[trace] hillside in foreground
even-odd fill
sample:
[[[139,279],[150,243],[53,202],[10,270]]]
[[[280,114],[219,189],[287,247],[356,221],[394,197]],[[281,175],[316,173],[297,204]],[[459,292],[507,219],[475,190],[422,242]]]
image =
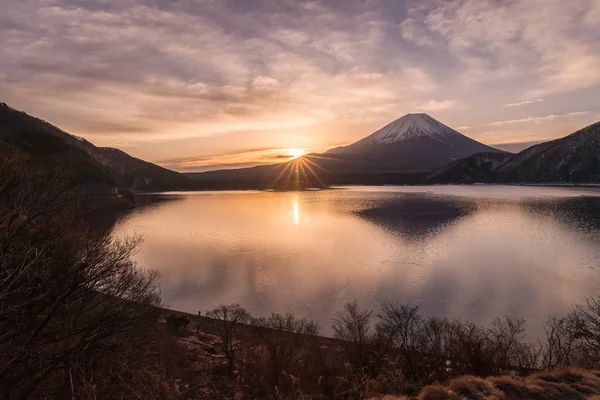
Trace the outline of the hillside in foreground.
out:
[[[179,371],[176,377],[179,398],[357,399],[444,400],[484,399],[597,399],[600,394],[600,372],[596,372],[598,357],[594,346],[598,337],[593,328],[585,333],[577,330],[599,318],[600,300],[591,298],[586,304],[576,306],[567,316],[550,316],[545,323],[547,337],[536,344],[525,341],[525,321],[521,319],[497,319],[485,328],[463,321],[424,317],[415,306],[397,304],[384,304],[375,324],[375,314],[350,302],[332,319],[334,338],[320,336],[318,326],[306,319],[287,314],[276,314],[263,318],[252,318],[243,307],[235,304],[220,306],[202,316],[163,309],[162,323],[173,339],[172,354],[178,354]]]

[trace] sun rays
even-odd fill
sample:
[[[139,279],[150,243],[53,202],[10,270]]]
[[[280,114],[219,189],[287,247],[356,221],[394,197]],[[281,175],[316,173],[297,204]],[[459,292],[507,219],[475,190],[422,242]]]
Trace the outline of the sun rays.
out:
[[[318,157],[299,155],[285,164],[273,182],[273,186],[276,188],[294,190],[300,190],[310,188],[321,188],[327,186],[323,179],[323,175],[330,172],[328,170],[311,159],[311,158],[328,159],[324,157]]]

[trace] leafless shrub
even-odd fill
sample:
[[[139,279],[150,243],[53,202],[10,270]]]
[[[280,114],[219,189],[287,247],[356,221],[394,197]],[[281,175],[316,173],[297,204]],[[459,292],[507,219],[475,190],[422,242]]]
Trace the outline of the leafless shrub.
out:
[[[228,372],[231,376],[235,367],[236,355],[242,344],[241,335],[243,330],[241,325],[247,323],[251,320],[251,316],[246,309],[237,304],[231,304],[229,305],[221,305],[212,310],[208,311],[206,315],[211,318],[218,320],[217,328],[217,332],[221,340],[220,346],[228,361]]]
[[[456,361],[453,366],[452,364],[446,364],[453,359],[459,348],[453,334],[452,325],[447,319],[429,318],[423,323],[422,328],[421,340],[419,346],[419,367],[417,368],[418,376],[417,380],[423,382],[439,382],[456,373]]]
[[[497,374],[509,371],[515,368],[527,368],[531,362],[535,363],[535,360],[530,359],[532,355],[527,345],[524,341],[525,337],[525,326],[526,322],[524,318],[517,319],[513,319],[506,317],[503,319],[497,318],[493,320],[486,332],[487,349],[489,356],[489,361],[492,366],[492,374]]]
[[[381,314],[378,316],[380,320],[378,327],[387,333],[395,348],[401,352],[403,357],[405,374],[415,381],[417,378],[417,361],[418,353],[422,351],[423,329],[423,325],[424,321],[418,307],[405,304],[391,304],[385,303],[382,307]]]
[[[569,330],[573,338],[579,341],[585,347],[588,359],[597,364],[600,360],[600,297],[587,297],[582,304],[576,305],[569,314],[567,318]]]
[[[544,369],[553,369],[562,366],[570,365],[571,360],[572,350],[575,343],[568,326],[568,321],[565,317],[551,316],[543,323],[546,336],[545,344],[543,342],[543,351],[541,364]]]
[[[364,371],[372,361],[372,345],[375,339],[375,334],[371,325],[372,311],[361,310],[356,301],[345,304],[343,311],[336,313],[334,318],[332,327],[336,338],[341,340],[348,360],[352,365]]]
[[[588,368],[597,368],[600,363],[600,297],[590,297],[585,299],[583,303],[575,306],[565,316],[551,316],[543,322],[546,335],[545,340],[540,343],[541,351],[541,360],[538,368],[550,370],[569,367]]]
[[[266,374],[268,381],[280,390],[284,390],[284,386],[293,387],[296,383],[297,377],[305,368],[309,368],[308,361],[310,350],[315,344],[314,338],[319,332],[319,327],[316,323],[303,318],[298,318],[291,314],[273,314],[269,318],[257,318],[252,322],[263,329],[257,329],[259,347],[263,357],[258,357],[265,360]]]
[[[448,377],[466,374],[481,376],[495,375],[508,371],[523,373],[529,372],[538,366],[541,352],[539,347],[525,342],[525,319],[496,319],[487,327],[481,327],[468,322],[433,318],[425,319],[416,306],[400,304],[383,304],[379,326],[388,332],[394,343],[394,351],[398,351],[402,357],[401,366],[407,379],[414,382],[429,382],[442,381]]]

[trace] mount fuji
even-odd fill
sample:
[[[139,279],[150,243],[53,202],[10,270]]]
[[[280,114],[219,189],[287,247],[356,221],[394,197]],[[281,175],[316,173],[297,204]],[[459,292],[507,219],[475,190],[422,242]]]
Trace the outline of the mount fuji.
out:
[[[350,145],[332,149],[325,153],[327,156],[351,163],[357,168],[364,169],[375,169],[385,171],[413,172],[428,171],[456,160],[470,156],[477,153],[504,153],[502,151],[478,142],[466,136],[423,113],[424,114],[408,114],[394,121],[368,136]]]
[[[385,126],[372,134],[350,145],[334,148],[324,153],[312,153],[287,162],[232,170],[222,170],[185,174],[196,182],[208,188],[288,187],[290,171],[298,171],[303,185],[313,187],[330,184],[407,184],[422,183],[426,175],[433,170],[457,160],[479,153],[490,153],[509,154],[478,142],[445,125],[426,114],[408,114]]]

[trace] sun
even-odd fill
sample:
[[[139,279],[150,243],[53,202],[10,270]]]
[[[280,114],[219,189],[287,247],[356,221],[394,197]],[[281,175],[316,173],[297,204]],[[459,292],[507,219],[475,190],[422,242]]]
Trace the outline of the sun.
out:
[[[303,156],[305,153],[304,149],[296,148],[292,148],[288,149],[288,151],[289,155],[293,158],[297,158]]]

